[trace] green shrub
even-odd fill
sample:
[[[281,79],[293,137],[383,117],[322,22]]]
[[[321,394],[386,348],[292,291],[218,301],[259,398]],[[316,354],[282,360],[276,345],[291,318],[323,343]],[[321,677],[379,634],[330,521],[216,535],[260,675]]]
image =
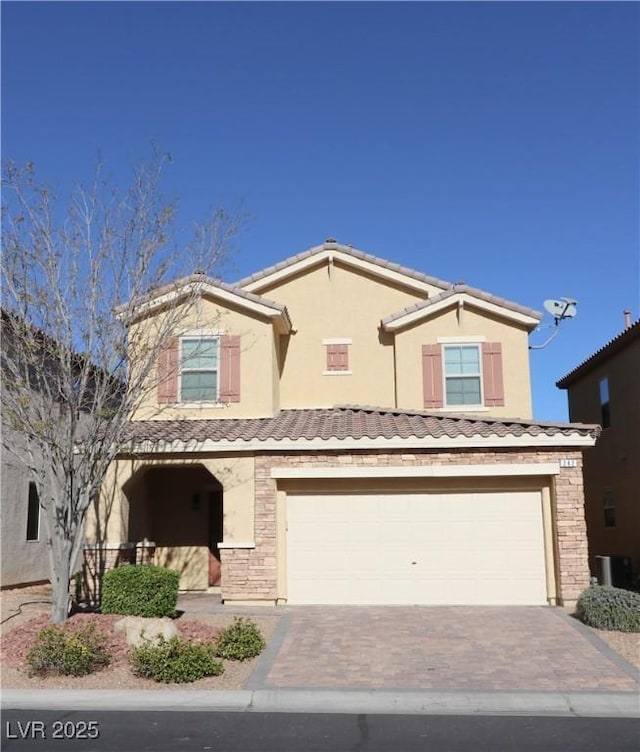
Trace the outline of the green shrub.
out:
[[[220,657],[233,660],[243,660],[255,657],[262,651],[265,645],[264,639],[258,627],[252,620],[241,617],[236,617],[233,623],[222,631],[216,644],[216,654]]]
[[[599,629],[629,632],[640,632],[640,594],[630,591],[609,586],[593,586],[583,591],[579,597],[576,607],[576,615],[586,624]]]
[[[110,656],[106,647],[106,638],[96,632],[94,624],[80,629],[74,629],[67,625],[54,625],[40,630],[26,658],[30,675],[39,675],[56,674],[76,676],[84,676],[110,664]]]
[[[150,565],[125,565],[105,572],[103,581],[101,611],[106,614],[118,614],[155,618],[175,616],[180,573],[172,570]]]
[[[157,682],[172,683],[170,682],[183,683],[192,682],[208,676],[216,676],[223,673],[224,669],[221,663],[215,657],[215,645],[204,643],[194,643],[175,636],[167,640],[161,637],[153,643],[146,643],[132,650],[131,659],[134,673],[138,676],[155,680]]]

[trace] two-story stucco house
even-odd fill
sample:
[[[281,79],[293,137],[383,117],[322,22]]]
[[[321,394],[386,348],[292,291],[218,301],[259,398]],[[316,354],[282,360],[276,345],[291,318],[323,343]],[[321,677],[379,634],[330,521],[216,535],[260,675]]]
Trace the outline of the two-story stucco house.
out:
[[[570,419],[602,424],[602,432],[595,447],[585,452],[584,465],[585,504],[591,571],[602,579],[596,560],[597,556],[612,557],[611,570],[613,584],[626,587],[638,582],[640,574],[640,319],[633,324],[627,312],[624,330],[556,383],[559,388],[567,389]]]
[[[595,442],[595,426],[538,423],[532,420],[528,335],[539,323],[540,313],[465,285],[454,285],[330,241],[230,285],[195,275],[140,301],[139,314],[129,324],[132,339],[152,336],[154,320],[185,286],[200,285],[200,304],[164,346],[154,378],[158,388],[130,421],[130,445],[113,465],[105,491],[115,502],[106,529],[109,544],[150,540],[156,544],[156,562],[181,570],[183,588],[202,589],[217,584],[226,603],[541,604],[573,601],[589,581],[582,487],[582,449]]]

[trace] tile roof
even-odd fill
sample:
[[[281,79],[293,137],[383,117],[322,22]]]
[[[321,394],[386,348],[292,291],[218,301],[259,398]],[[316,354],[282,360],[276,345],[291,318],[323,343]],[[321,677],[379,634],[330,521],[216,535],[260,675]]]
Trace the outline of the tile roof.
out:
[[[238,418],[202,420],[156,420],[131,422],[126,439],[130,441],[158,442],[247,441],[261,441],[363,438],[459,438],[521,436],[556,436],[560,438],[576,434],[594,437],[598,435],[599,427],[594,425],[559,423],[543,423],[518,419],[477,418],[472,416],[348,405],[329,408],[305,409],[286,409],[269,418]]]
[[[533,309],[502,298],[464,284],[454,284],[448,289],[424,301],[421,301],[410,306],[385,318],[381,322],[383,326],[390,324],[399,319],[407,315],[421,310],[425,310],[434,305],[456,294],[465,293],[479,299],[493,304],[534,318],[540,320],[544,314]]]
[[[640,318],[599,349],[566,375],[556,382],[556,386],[563,389],[568,387],[578,379],[597,366],[605,361],[614,354],[628,345],[634,340],[640,338]]]
[[[147,294],[120,306],[116,309],[116,313],[151,302],[159,297],[173,293],[179,294],[180,290],[191,284],[199,284],[219,289],[237,296],[249,302],[259,304],[273,309],[281,313],[289,325],[291,325],[289,314],[285,305],[226,283],[207,275],[195,273],[178,279],[170,283],[154,289]]]
[[[305,251],[277,263],[240,280],[235,284],[239,287],[243,287],[260,280],[284,269],[296,263],[312,257],[327,250],[338,251],[359,260],[371,263],[383,268],[406,276],[436,287],[445,288],[450,287],[450,283],[422,273],[415,270],[356,249],[351,246],[331,241],[327,241],[323,244],[312,247]]]

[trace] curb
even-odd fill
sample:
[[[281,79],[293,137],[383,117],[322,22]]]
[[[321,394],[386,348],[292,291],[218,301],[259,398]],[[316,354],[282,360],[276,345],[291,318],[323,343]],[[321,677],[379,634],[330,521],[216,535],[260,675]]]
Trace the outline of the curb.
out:
[[[358,714],[453,715],[500,715],[640,718],[640,697],[636,692],[618,693],[578,693],[448,692],[376,691],[274,690],[204,691],[148,690],[143,692],[128,690],[6,690],[2,694],[2,710],[147,711],[203,711]]]

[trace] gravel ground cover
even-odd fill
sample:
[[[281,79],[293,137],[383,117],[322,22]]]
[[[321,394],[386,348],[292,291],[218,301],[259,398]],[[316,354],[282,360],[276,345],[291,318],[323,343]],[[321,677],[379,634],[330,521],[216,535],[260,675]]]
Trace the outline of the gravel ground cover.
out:
[[[258,658],[241,662],[222,660],[225,672],[217,677],[209,677],[189,684],[161,684],[134,676],[129,667],[128,650],[124,633],[114,631],[114,624],[122,617],[117,615],[88,614],[76,614],[69,619],[69,624],[78,626],[93,623],[99,631],[106,635],[112,656],[111,664],[104,669],[83,677],[28,677],[24,659],[39,630],[50,624],[50,606],[46,601],[51,592],[44,585],[2,592],[2,634],[0,638],[0,671],[2,687],[20,689],[36,688],[48,689],[154,689],[175,687],[198,690],[209,689],[242,690]],[[176,622],[180,636],[193,640],[208,641],[215,638],[223,628],[233,622],[233,614],[199,615],[184,614]],[[268,642],[280,617],[276,615],[253,617]]]
[[[640,633],[627,633],[593,629],[592,631],[596,634],[614,650],[620,654],[625,660],[640,670]]]

